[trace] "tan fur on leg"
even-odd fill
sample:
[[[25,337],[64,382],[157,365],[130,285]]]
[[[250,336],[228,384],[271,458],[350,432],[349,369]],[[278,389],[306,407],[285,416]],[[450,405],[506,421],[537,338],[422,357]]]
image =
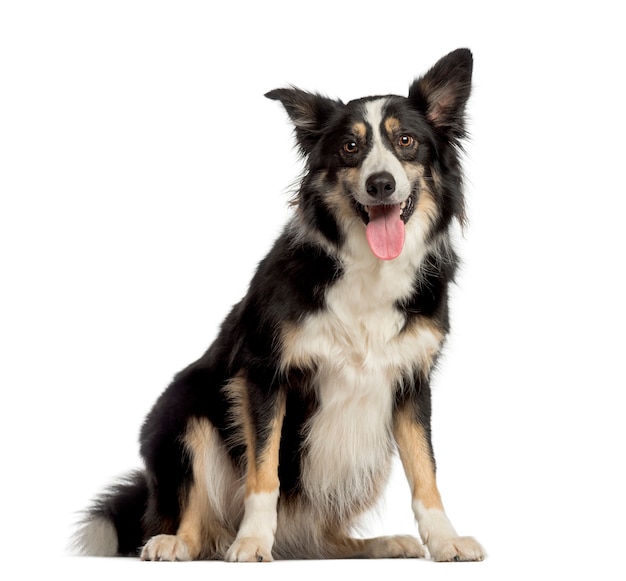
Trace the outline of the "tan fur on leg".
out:
[[[484,549],[472,537],[459,537],[445,513],[436,483],[435,468],[431,449],[423,427],[416,422],[409,410],[402,410],[397,414],[394,430],[401,460],[410,485],[413,499],[412,506],[423,542],[428,548],[432,559],[438,561],[471,561],[482,560],[485,555]]]
[[[274,542],[277,523],[277,502],[279,493],[278,464],[282,425],[285,412],[285,399],[281,395],[275,407],[275,416],[270,426],[270,431],[262,451],[257,454],[257,436],[251,424],[251,416],[248,410],[248,402],[245,381],[242,377],[237,385],[231,385],[231,389],[237,390],[244,436],[246,441],[246,494],[244,515],[235,540],[226,554],[226,561],[273,561],[271,550]]]

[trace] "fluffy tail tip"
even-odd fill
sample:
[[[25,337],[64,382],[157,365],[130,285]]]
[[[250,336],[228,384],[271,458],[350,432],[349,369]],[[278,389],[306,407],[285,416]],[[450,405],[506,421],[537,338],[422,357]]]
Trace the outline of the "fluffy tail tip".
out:
[[[118,551],[118,539],[117,532],[113,523],[107,518],[100,516],[91,516],[81,523],[78,528],[73,537],[72,546],[75,552],[82,555],[104,557],[117,555]]]

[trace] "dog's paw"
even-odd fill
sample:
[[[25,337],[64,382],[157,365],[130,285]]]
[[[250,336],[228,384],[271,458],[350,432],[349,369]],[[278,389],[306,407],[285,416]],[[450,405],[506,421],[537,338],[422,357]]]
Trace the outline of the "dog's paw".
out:
[[[157,535],[149,540],[143,548],[141,554],[141,560],[148,561],[187,561],[192,560],[187,544],[180,538],[174,535]]]
[[[424,558],[426,555],[424,547],[417,538],[407,535],[400,535],[396,536],[392,536],[369,539],[367,541],[368,556],[375,559],[396,558]]]
[[[443,562],[460,561],[481,561],[485,558],[486,554],[482,546],[473,537],[453,537],[448,539],[434,540],[430,541],[428,545],[431,558],[435,561]]]
[[[267,542],[260,538],[254,537],[243,537],[235,540],[227,552],[225,560],[231,562],[267,562],[274,561],[271,552],[271,547]]]

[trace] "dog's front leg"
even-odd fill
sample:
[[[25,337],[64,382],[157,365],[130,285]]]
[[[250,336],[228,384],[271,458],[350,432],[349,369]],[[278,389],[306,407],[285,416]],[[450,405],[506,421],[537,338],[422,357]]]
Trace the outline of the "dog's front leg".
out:
[[[271,405],[264,408],[272,410],[266,418],[256,409],[254,414],[250,407],[250,400],[246,386],[243,387],[238,414],[242,414],[240,423],[246,443],[246,493],[244,507],[244,515],[235,540],[226,554],[226,561],[248,562],[272,561],[272,549],[277,523],[277,504],[279,493],[278,467],[280,439],[285,408],[284,398],[278,394],[272,397]]]
[[[481,545],[471,537],[462,537],[457,534],[445,512],[436,483],[435,466],[430,435],[430,402],[422,402],[421,406],[406,402],[404,406],[397,410],[394,423],[394,432],[401,460],[411,488],[412,496],[412,506],[422,540],[427,547],[432,559],[436,561],[478,561],[484,559],[485,553]],[[420,397],[430,396],[426,388]]]

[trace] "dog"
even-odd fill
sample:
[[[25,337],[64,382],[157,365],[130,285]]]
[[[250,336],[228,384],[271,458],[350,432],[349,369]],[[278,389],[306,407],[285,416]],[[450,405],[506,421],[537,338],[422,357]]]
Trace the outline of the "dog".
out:
[[[293,201],[294,213],[266,257],[260,262],[244,298],[231,309],[207,353],[176,376],[149,413],[140,433],[140,451],[146,466],[98,496],[82,519],[76,538],[81,553],[95,555],[132,555],[153,561],[220,559],[239,562],[287,559],[429,557],[437,561],[479,561],[486,552],[473,537],[459,537],[445,513],[437,486],[431,435],[431,375],[449,330],[448,291],[459,262],[451,241],[454,224],[465,222],[461,157],[473,63],[471,50],[459,49],[447,55],[411,84],[407,97],[388,95],[343,102],[293,87],[271,90],[265,97],[281,102],[293,123],[297,145],[306,163],[301,182]],[[411,489],[413,510],[420,536],[396,536],[362,539],[350,535],[362,514],[376,504],[385,486],[397,450]]]

